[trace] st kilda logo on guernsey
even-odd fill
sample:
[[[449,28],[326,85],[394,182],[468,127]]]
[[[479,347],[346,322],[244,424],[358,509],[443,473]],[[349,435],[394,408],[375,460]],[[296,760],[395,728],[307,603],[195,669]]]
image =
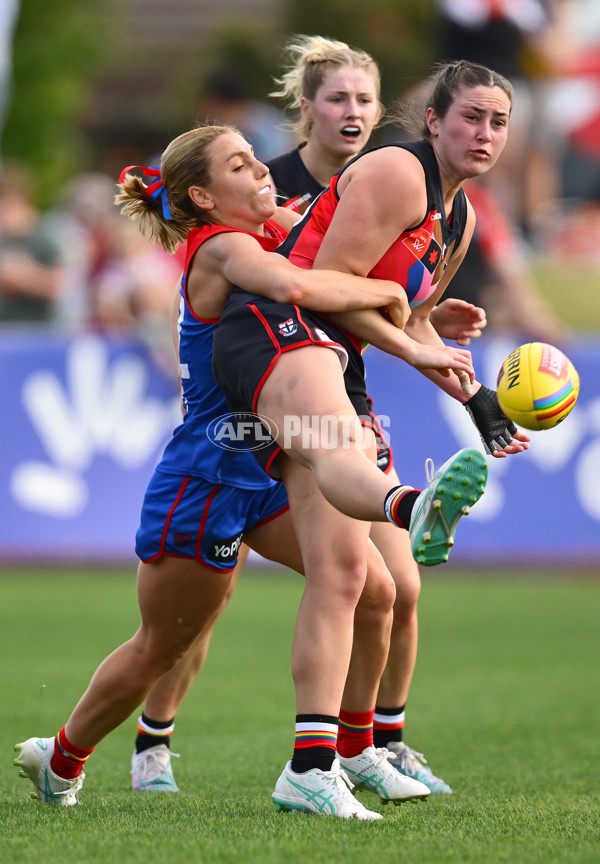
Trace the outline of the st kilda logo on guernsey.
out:
[[[286,321],[279,323],[278,327],[280,334],[284,337],[293,336],[297,331],[297,322],[292,318],[286,319]]]

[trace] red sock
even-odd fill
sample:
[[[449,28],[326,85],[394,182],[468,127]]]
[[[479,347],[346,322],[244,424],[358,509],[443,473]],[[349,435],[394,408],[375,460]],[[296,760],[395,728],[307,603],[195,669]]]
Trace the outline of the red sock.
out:
[[[51,769],[60,777],[64,779],[72,779],[78,776],[82,771],[87,760],[93,751],[94,748],[87,750],[72,745],[67,738],[63,727],[59,732],[55,738],[55,746],[54,753],[51,760]]]
[[[340,710],[337,745],[337,750],[340,756],[347,758],[359,755],[364,749],[373,746],[373,727],[374,707],[371,711],[363,712],[352,712]]]

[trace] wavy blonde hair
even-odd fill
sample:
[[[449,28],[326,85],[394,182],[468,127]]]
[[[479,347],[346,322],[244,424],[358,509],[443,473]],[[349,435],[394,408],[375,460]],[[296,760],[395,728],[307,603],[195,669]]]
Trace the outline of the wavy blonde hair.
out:
[[[380,101],[381,79],[379,67],[370,55],[364,51],[352,48],[343,42],[319,36],[297,35],[285,45],[284,54],[289,62],[286,71],[278,78],[274,78],[274,83],[280,87],[267,95],[286,100],[288,109],[299,112],[297,118],[291,121],[290,125],[293,130],[303,141],[310,136],[310,125],[299,113],[302,97],[312,102],[323,83],[326,75],[330,70],[346,66],[365,70],[372,78],[375,85],[379,108],[379,121],[384,113],[384,107]]]
[[[241,134],[235,127],[223,125],[203,125],[187,131],[170,142],[161,157],[160,177],[165,189],[170,211],[170,218],[165,215],[161,195],[154,198],[147,196],[147,186],[140,177],[129,172],[118,185],[119,191],[114,198],[115,204],[121,207],[122,213],[138,223],[139,231],[154,243],[160,243],[167,252],[172,253],[185,241],[190,230],[211,221],[206,211],[196,207],[187,191],[192,186],[207,187],[211,182],[209,147],[218,137],[226,133]]]

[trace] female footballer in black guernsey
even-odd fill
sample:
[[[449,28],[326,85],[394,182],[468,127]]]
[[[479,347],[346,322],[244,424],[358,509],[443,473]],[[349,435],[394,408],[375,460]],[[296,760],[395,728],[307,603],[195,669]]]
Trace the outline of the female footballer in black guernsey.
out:
[[[471,371],[436,364],[440,358],[427,352],[443,344],[429,323],[429,314],[464,255],[473,231],[474,214],[461,190],[462,181],[490,169],[502,151],[507,134],[512,92],[509,82],[484,67],[459,63],[442,66],[433,79],[430,106],[427,110],[425,142],[413,151],[392,144],[359,156],[343,169],[293,230],[293,259],[301,266],[328,266],[370,277],[378,267],[409,287],[412,311],[407,332],[399,332],[376,310],[341,316],[313,316],[288,306],[277,306],[235,290],[215,334],[213,364],[232,411],[254,411],[269,418],[276,432],[271,452],[261,451],[265,468],[275,476],[281,475],[290,491],[296,465],[310,468],[322,493],[329,502],[353,518],[380,521],[379,492],[382,476],[368,475],[356,451],[359,432],[350,422],[352,411],[364,415],[366,403],[360,343],[364,338],[420,369],[460,402],[466,403],[490,451],[500,458],[527,449],[529,438],[515,428],[499,410],[494,394],[475,381]],[[413,552],[420,563],[431,564],[446,560],[456,523],[483,490],[486,464],[480,453],[467,450],[445,464],[433,480],[433,518],[420,523],[418,506],[409,514],[400,510],[414,500],[399,487],[388,492],[385,507],[389,519],[410,528]],[[322,595],[311,596],[308,580],[298,622],[298,643],[307,646],[311,636],[307,622],[321,615]],[[325,417],[335,419],[338,438],[334,443],[303,435],[302,418]],[[469,503],[457,493],[456,506],[444,513],[446,491],[461,475],[471,487]],[[273,795],[282,807],[293,806],[293,780],[285,770]],[[309,533],[311,499],[305,498],[294,516],[298,534]],[[458,378],[448,370],[467,371],[475,395],[468,397]],[[396,257],[385,256],[391,246]]]
[[[271,95],[283,98],[300,113],[294,128],[301,142],[297,149],[266,163],[277,188],[277,201],[295,214],[301,214],[328,184],[331,177],[364,147],[381,114],[379,69],[371,57],[338,41],[316,36],[295,36],[287,46],[292,63],[278,83],[281,89]],[[413,559],[408,534],[387,523],[373,523],[371,537],[383,556],[397,587],[388,661],[380,685],[373,724],[374,744],[387,747],[396,769],[426,784],[434,794],[451,791],[401,740],[408,690],[416,657],[418,627],[416,607],[420,584],[418,567]],[[205,659],[210,633],[206,633],[187,653],[185,659],[162,678],[148,694],[139,720],[131,771],[133,789],[161,791],[176,789],[169,752],[175,717],[186,692]],[[444,301],[434,310],[436,330],[446,337],[466,345],[486,322],[483,310],[459,300]],[[352,734],[352,719],[341,713],[337,748],[341,756],[357,756],[364,748],[364,722],[360,738]],[[400,482],[393,465],[392,451],[379,428],[379,420],[372,412],[365,422],[377,430],[377,465],[399,486]],[[240,572],[240,558],[230,583],[232,587]],[[244,545],[239,553],[244,557]]]
[[[269,95],[285,100],[287,109],[296,112],[292,126],[300,142],[298,147],[266,163],[277,188],[277,200],[285,208],[302,214],[342,168],[365,147],[373,130],[383,115],[383,107],[380,102],[380,71],[371,56],[340,41],[318,36],[296,35],[286,45],[288,65],[276,83],[279,88]],[[426,784],[433,794],[450,794],[452,788],[433,772],[422,754],[407,745],[404,739],[407,701],[417,656],[418,634],[417,604],[420,591],[420,572],[412,554],[408,535],[398,533],[390,523],[372,524],[370,536],[382,555],[396,585],[396,594],[388,660],[381,680],[372,722],[375,747],[387,748],[389,759],[397,770]],[[461,300],[442,300],[432,311],[431,317],[438,334],[464,345],[479,334],[486,323],[484,310]],[[400,486],[392,449],[369,399],[370,414],[367,422],[376,434],[377,466]],[[338,752],[347,756],[356,755],[359,745],[351,735],[341,735],[338,741]],[[352,719],[340,716],[340,723],[351,725]],[[394,390],[393,382],[388,382],[390,399]]]

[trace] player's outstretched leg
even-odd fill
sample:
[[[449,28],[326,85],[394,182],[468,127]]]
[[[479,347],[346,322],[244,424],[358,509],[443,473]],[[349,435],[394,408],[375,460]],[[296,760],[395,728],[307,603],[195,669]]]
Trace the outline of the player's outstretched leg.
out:
[[[14,746],[19,755],[14,761],[14,765],[21,769],[20,776],[32,781],[35,791],[34,797],[45,803],[63,806],[71,806],[79,803],[78,795],[86,775],[83,772],[73,779],[64,779],[55,774],[50,765],[54,752],[55,738],[32,738]]]
[[[433,566],[448,560],[449,551],[454,544],[454,532],[459,519],[470,512],[470,507],[478,501],[484,491],[487,480],[488,468],[484,455],[475,449],[467,448],[458,452],[445,463],[433,477],[429,477],[429,486],[417,498],[412,511],[409,530],[413,555],[417,563],[427,566]],[[428,475],[432,473],[433,467],[431,460],[427,460]]]

